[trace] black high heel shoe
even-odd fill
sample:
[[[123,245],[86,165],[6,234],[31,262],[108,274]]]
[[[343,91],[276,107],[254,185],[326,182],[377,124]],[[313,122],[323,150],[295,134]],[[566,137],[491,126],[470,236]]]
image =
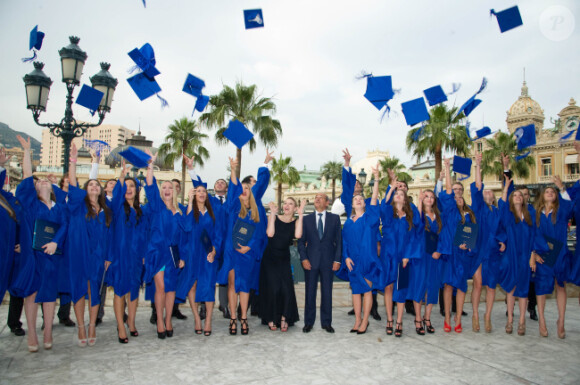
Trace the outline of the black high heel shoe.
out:
[[[244,335],[248,335],[249,331],[249,326],[247,321],[247,317],[246,319],[240,319],[241,329],[241,334]],[[244,327],[245,325],[245,329]]]
[[[357,335],[365,334],[368,329],[370,322],[367,322],[367,325],[364,331],[360,331],[360,329],[357,331]]]
[[[424,318],[423,321],[426,330],[428,334],[433,334],[435,331],[434,327],[432,325],[430,320]],[[428,325],[426,324],[429,323]]]
[[[416,332],[419,335],[425,335],[425,330],[423,326],[423,321],[419,321],[415,320]],[[416,326],[419,325],[419,327]]]
[[[159,339],[165,339],[167,334],[167,333],[165,330],[162,332],[157,331],[157,335]]]
[[[119,329],[117,328],[118,335],[118,339],[119,343],[123,344],[127,344],[129,341],[128,337],[122,338],[119,336]]]
[[[130,335],[133,337],[137,337],[139,336],[139,332],[137,330],[133,331],[130,330]]]
[[[402,322],[400,323],[397,322],[396,325],[395,334],[394,332],[395,337],[401,337],[403,332],[403,330],[402,326],[403,326]]]
[[[236,325],[237,319],[231,318],[230,320],[229,331],[230,335],[236,335],[237,333],[237,327]]]
[[[393,333],[393,320],[387,320],[386,333],[388,335],[392,335]]]
[[[169,330],[168,328],[165,333],[166,333],[166,337],[169,338],[173,337],[173,331],[174,333],[173,329]]]

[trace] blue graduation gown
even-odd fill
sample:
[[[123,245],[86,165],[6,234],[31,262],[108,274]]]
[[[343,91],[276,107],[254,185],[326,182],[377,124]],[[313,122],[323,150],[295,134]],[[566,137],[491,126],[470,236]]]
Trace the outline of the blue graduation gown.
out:
[[[155,286],[153,279],[157,273],[164,269],[164,286],[165,292],[171,292],[176,291],[178,278],[181,271],[174,260],[169,246],[178,246],[180,258],[187,255],[188,251],[183,223],[183,217],[178,210],[175,214],[166,208],[166,204],[162,201],[156,179],[151,186],[145,184],[145,191],[147,196],[150,215],[149,223],[150,225],[150,241],[145,256],[145,270],[144,281],[147,286],[146,295],[146,299],[150,300],[154,298]]]
[[[500,231],[500,213],[498,208],[494,206],[489,207],[485,202],[483,198],[484,184],[479,191],[473,182],[471,188],[472,206],[479,224],[479,230],[477,246],[477,254],[472,260],[468,276],[472,277],[475,273],[480,265],[482,266],[482,284],[491,288],[495,289],[498,283],[499,277],[500,258],[499,251],[499,242],[506,242],[505,231]]]
[[[578,240],[580,233],[580,227],[578,224],[580,221],[580,183],[578,180],[573,187],[567,190],[572,200],[573,204],[573,211],[576,221],[576,240]],[[568,281],[580,287],[580,248],[576,245],[574,254],[572,260],[570,272],[568,279]]]
[[[111,262],[107,271],[106,280],[107,284],[113,287],[116,295],[123,296],[130,292],[132,300],[138,299],[140,286],[142,281],[144,250],[148,243],[148,222],[146,209],[142,206],[143,214],[137,222],[136,212],[132,206],[128,217],[125,212],[124,205],[127,187],[125,183],[117,182],[113,192],[113,198],[110,202],[110,207],[113,212],[114,221],[111,231],[110,246],[107,260]]]
[[[14,249],[17,242],[17,237],[21,206],[17,203],[15,198],[9,193],[3,190],[3,186],[6,171],[5,170],[0,173],[0,193],[13,209],[16,216],[16,220],[11,218],[7,210],[0,206],[0,223],[2,223],[2,231],[0,231],[0,299],[4,297],[6,290],[8,290],[12,277],[13,268],[15,260],[15,254]]]
[[[72,300],[74,304],[80,299],[88,294],[87,282],[89,282],[91,293],[91,307],[100,304],[100,287],[104,272],[104,265],[108,247],[109,235],[109,228],[106,224],[105,212],[101,211],[95,218],[87,217],[88,210],[85,203],[86,191],[70,184],[69,188],[67,208],[69,221],[69,229],[67,237],[65,257],[69,259],[70,271],[69,277],[71,289]]]
[[[413,226],[409,231],[409,226],[406,217],[398,218],[393,217],[393,206],[389,204],[384,199],[381,203],[381,216],[383,229],[382,233],[381,252],[382,273],[381,280],[383,288],[394,282],[393,297],[394,302],[405,302],[410,288],[398,289],[398,269],[403,259],[410,259],[405,269],[412,269],[409,273],[410,277],[415,264],[417,265],[420,254],[418,230],[421,220],[419,213],[413,207]],[[408,283],[411,285],[411,278]]]
[[[215,290],[217,275],[219,248],[221,241],[217,238],[222,235],[215,231],[220,226],[207,212],[199,215],[199,221],[196,222],[193,211],[185,216],[184,223],[188,245],[185,257],[185,266],[179,276],[176,294],[177,302],[185,302],[188,294],[197,280],[197,285],[195,295],[195,302],[215,302]],[[207,253],[200,240],[205,229],[212,243],[216,250],[216,257],[211,264],[207,259]]]
[[[534,248],[540,254],[549,250],[544,235],[554,238],[563,243],[562,248],[553,268],[543,264],[537,263],[535,276],[534,280],[535,284],[536,295],[543,295],[552,293],[554,289],[554,277],[557,281],[559,286],[563,286],[568,279],[571,268],[572,257],[567,247],[567,230],[568,222],[572,214],[573,206],[572,202],[560,198],[555,226],[552,222],[553,211],[549,214],[541,213],[539,226],[535,226],[535,241]]]
[[[20,256],[21,262],[12,284],[12,291],[16,296],[27,297],[37,292],[36,303],[54,302],[58,294],[58,281],[59,267],[63,255],[55,254],[51,255],[32,249],[33,243],[34,224],[37,219],[47,220],[62,225],[53,239],[62,251],[67,231],[67,223],[65,215],[65,209],[61,204],[53,202],[51,210],[38,199],[34,184],[33,177],[28,177],[21,182],[16,191],[16,196],[22,207],[22,213],[20,235],[21,254]]]
[[[250,289],[257,289],[255,276],[257,267],[255,266],[260,262],[265,245],[267,241],[264,218],[260,214],[260,222],[255,223],[251,220],[250,209],[245,218],[239,218],[239,214],[241,207],[241,203],[239,197],[243,191],[241,184],[234,185],[230,180],[227,199],[224,205],[224,209],[227,215],[227,231],[224,242],[223,253],[223,262],[218,274],[218,282],[221,284],[227,284],[229,271],[233,269],[235,273],[235,291],[249,293]],[[255,226],[255,231],[248,245],[251,249],[245,254],[240,253],[235,249],[239,246],[233,245],[232,238],[232,232],[237,219],[246,222]]]
[[[535,227],[535,218],[531,215],[532,223],[531,227],[523,219],[517,224],[513,213],[509,210],[509,204],[500,199],[499,205],[501,224],[506,236],[506,249],[501,258],[501,271],[499,283],[503,290],[510,293],[515,287],[514,296],[521,298],[527,298],[531,273],[529,262],[534,243]]]
[[[379,225],[380,217],[380,207],[377,205],[370,205],[366,207],[366,212],[354,222],[350,216],[345,223],[342,232],[343,247],[342,248],[342,261],[340,269],[336,273],[337,277],[350,282],[352,294],[362,294],[368,292],[373,288],[381,287],[381,265],[377,256],[376,233]],[[346,262],[347,257],[353,260],[353,270],[349,272]],[[366,280],[371,282],[372,288],[367,284]]]
[[[467,280],[470,278],[469,271],[472,264],[472,259],[476,254],[476,250],[462,250],[457,246],[451,245],[449,253],[444,260],[443,269],[442,282],[464,292],[467,292]],[[447,231],[452,243],[457,226],[461,221],[461,214],[457,207],[453,192],[447,195],[446,191],[442,191],[439,196],[439,201],[443,209],[445,220],[445,231]],[[467,223],[471,222],[470,216],[466,214],[464,219]]]

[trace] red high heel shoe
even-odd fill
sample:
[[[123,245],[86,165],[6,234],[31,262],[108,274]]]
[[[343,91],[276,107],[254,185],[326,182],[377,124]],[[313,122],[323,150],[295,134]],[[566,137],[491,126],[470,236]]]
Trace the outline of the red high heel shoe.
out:
[[[444,322],[444,331],[447,333],[451,332],[451,327],[445,320]]]
[[[456,333],[461,333],[462,331],[462,327],[461,323],[457,325],[456,325],[454,329]]]

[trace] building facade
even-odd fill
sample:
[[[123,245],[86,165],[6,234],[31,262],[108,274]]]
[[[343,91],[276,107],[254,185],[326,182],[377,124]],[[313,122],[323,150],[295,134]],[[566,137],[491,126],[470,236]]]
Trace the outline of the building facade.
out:
[[[120,125],[115,125],[106,124],[95,127],[92,127],[87,130],[84,136],[73,139],[73,143],[79,148],[83,147],[83,139],[92,140],[100,140],[110,144],[110,149],[104,149],[101,153],[101,163],[104,164],[105,159],[111,150],[124,145],[127,139],[131,139],[135,135],[135,131],[129,129]],[[43,129],[42,133],[40,165],[45,166],[57,167],[62,165],[62,160],[64,148],[62,139],[55,136],[50,133],[49,129]]]

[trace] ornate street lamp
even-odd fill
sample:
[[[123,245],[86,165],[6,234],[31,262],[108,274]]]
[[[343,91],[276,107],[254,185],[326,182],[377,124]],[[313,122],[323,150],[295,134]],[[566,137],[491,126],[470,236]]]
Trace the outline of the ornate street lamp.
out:
[[[364,168],[362,168],[358,175],[358,179],[359,183],[363,186],[365,185],[367,176],[366,172],[364,172]]]
[[[72,35],[69,39],[71,44],[58,51],[61,58],[62,80],[66,85],[68,94],[66,100],[65,117],[58,123],[39,123],[40,113],[46,111],[49,91],[52,83],[51,79],[42,72],[44,64],[39,62],[34,63],[35,70],[24,76],[27,100],[27,108],[32,111],[35,123],[42,127],[48,127],[52,135],[62,138],[64,146],[63,163],[63,174],[68,173],[71,142],[74,138],[83,136],[88,128],[101,125],[105,117],[106,113],[110,112],[113,95],[118,81],[108,71],[110,65],[106,63],[101,63],[101,71],[92,77],[90,79],[94,88],[104,93],[98,109],[99,121],[95,124],[78,122],[74,119],[72,108],[74,87],[79,85],[87,54],[78,47],[79,38]]]

